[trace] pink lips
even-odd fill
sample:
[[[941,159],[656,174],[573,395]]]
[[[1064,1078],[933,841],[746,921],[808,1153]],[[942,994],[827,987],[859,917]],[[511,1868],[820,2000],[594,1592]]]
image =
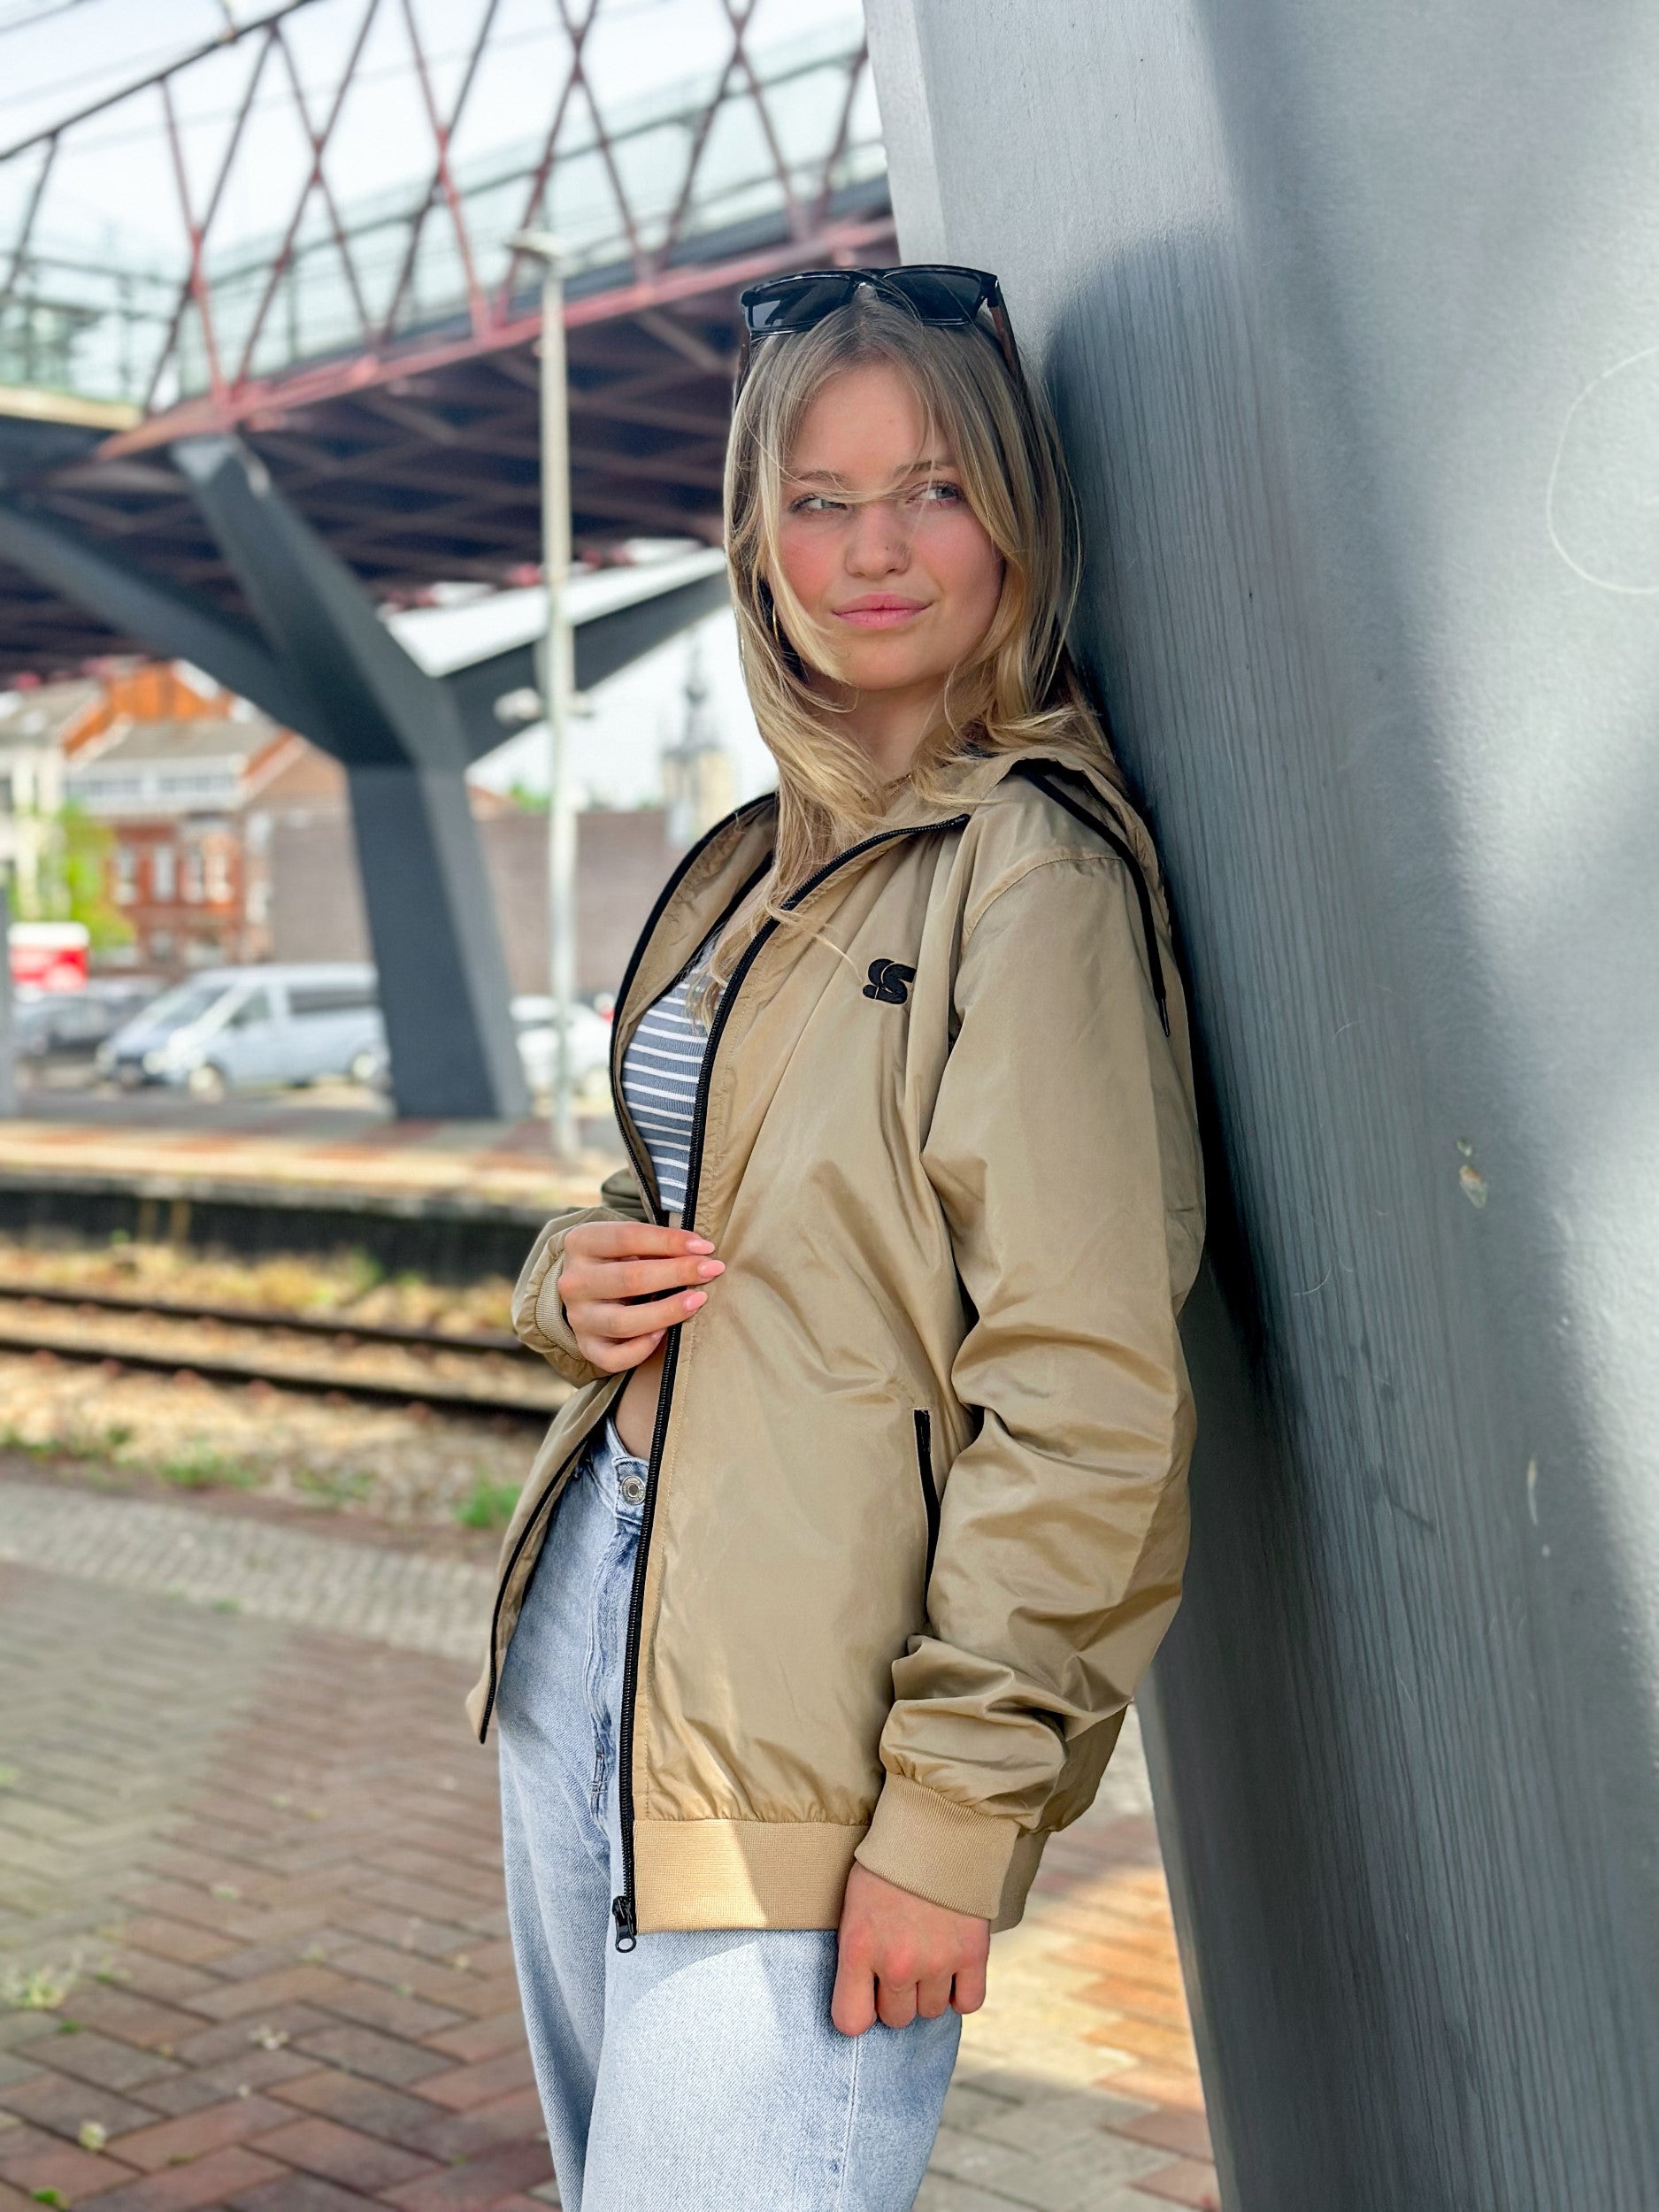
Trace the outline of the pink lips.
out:
[[[926,603],[891,595],[872,595],[834,610],[836,618],[855,626],[866,629],[879,629],[895,627],[926,610]]]

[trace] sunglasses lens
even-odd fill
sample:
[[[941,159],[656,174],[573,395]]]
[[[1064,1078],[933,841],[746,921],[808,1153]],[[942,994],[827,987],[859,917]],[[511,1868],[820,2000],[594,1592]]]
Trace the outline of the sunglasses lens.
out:
[[[923,322],[949,324],[972,321],[987,295],[984,281],[976,273],[942,269],[896,269],[885,273],[882,286],[902,296]]]
[[[836,273],[816,276],[782,279],[751,287],[741,297],[749,331],[756,337],[774,332],[803,331],[810,327],[849,302],[856,288],[853,275]]]

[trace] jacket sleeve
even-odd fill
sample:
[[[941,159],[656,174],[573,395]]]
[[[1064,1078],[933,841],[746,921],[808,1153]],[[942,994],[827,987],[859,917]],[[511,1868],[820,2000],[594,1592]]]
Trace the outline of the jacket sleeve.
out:
[[[600,1206],[569,1211],[551,1218],[537,1237],[515,1286],[511,1308],[513,1330],[529,1348],[541,1354],[557,1371],[579,1386],[601,1379],[601,1372],[584,1359],[572,1333],[557,1290],[565,1240],[570,1230],[592,1223],[649,1220],[632,1166],[625,1164],[602,1184]]]
[[[978,1425],[946,1474],[926,1626],[894,1666],[895,1701],[880,1742],[886,1780],[857,1859],[896,1885],[956,1909],[994,1919],[1017,1842],[1081,1812],[1077,1780],[1104,1763],[1079,1740],[1122,1713],[1177,1608],[1187,1545],[1186,1474],[1193,1419],[1176,1315],[1195,1273],[1202,1235],[1202,1175],[1180,991],[1157,902],[1173,1040],[1164,1034],[1149,986],[1132,877],[1110,855],[1069,851],[1046,854],[997,892],[967,932],[955,987],[957,1027],[923,1148],[923,1164],[943,1208],[972,1319],[953,1365],[954,1392]]]

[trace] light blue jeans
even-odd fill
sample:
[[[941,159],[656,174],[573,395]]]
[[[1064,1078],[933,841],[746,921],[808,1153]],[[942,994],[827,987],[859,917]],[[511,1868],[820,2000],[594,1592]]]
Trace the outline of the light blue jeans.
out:
[[[621,1889],[617,1741],[626,1618],[647,1472],[608,1428],[590,1447],[558,1504],[504,1663],[497,1702],[506,1891],[512,1945],[534,2070],[565,2212],[909,2212],[927,2163],[957,2050],[958,2015],[843,2038],[829,2019],[837,1940],[833,1931],[744,1930],[642,1933],[630,1954],[614,1949],[610,1901]]]

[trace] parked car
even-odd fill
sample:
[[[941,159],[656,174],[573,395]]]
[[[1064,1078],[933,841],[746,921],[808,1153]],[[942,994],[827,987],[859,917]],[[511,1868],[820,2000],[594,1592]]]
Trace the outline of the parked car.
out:
[[[551,998],[527,994],[512,998],[510,1007],[526,1082],[534,1094],[551,1091],[555,1051]],[[593,1004],[580,1002],[572,1007],[572,1041],[573,1079],[579,1089],[598,1086],[608,1070],[611,1040],[610,1013]],[[383,1044],[364,1079],[382,1091],[390,1089],[389,1055]]]
[[[96,979],[79,988],[19,992],[14,1011],[15,1049],[20,1059],[90,1057],[98,1047],[132,1019],[157,995],[158,986],[134,979]]]
[[[86,925],[73,922],[35,922],[12,920],[8,932],[9,964],[13,985],[20,989],[40,988],[48,991],[76,991],[87,982],[89,954],[89,933]]]
[[[510,1002],[520,1057],[527,1083],[534,1093],[549,1092],[552,1087],[556,1052],[552,1000],[548,996],[519,995]],[[572,1007],[571,1041],[572,1081],[579,1090],[593,1084],[608,1071],[611,1036],[611,1020],[595,1006],[579,1002]]]
[[[110,1039],[97,1054],[98,1065],[127,1088],[153,1082],[184,1087],[198,1096],[215,1097],[232,1088],[300,1085],[329,1076],[366,1077],[385,1050],[375,971],[363,964],[319,964],[217,969],[204,972],[165,994]]]

